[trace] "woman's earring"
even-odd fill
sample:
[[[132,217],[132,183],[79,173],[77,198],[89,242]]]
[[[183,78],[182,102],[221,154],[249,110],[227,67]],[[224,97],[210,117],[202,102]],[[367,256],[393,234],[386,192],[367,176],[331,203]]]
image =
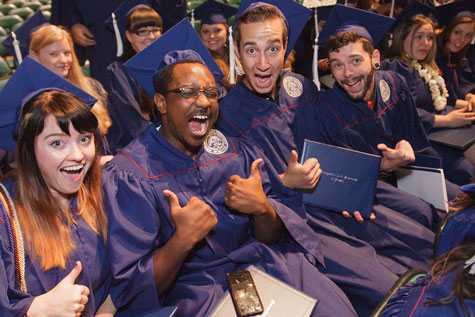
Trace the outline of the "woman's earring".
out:
[[[377,70],[381,69],[380,68],[380,64],[376,62],[374,65],[374,68]]]

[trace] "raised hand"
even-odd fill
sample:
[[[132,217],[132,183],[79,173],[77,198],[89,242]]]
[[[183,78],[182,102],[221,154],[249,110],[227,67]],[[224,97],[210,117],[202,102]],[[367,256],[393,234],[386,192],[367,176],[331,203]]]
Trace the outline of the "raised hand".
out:
[[[170,206],[170,215],[175,224],[176,230],[175,234],[178,239],[184,239],[181,241],[187,241],[192,246],[203,239],[217,224],[217,220],[216,216],[209,205],[205,203],[197,197],[192,197],[184,207],[181,207],[177,196],[171,190],[164,190],[163,193],[167,198]]]
[[[249,178],[244,179],[237,175],[232,175],[229,179],[226,185],[226,192],[224,200],[225,204],[229,207],[240,212],[255,215],[260,215],[268,212],[270,206],[262,187],[262,181],[260,173],[259,166],[263,161],[263,159],[256,159],[251,166],[251,172]]]
[[[289,160],[286,171],[280,175],[283,185],[289,188],[294,189],[311,189],[315,187],[319,180],[322,173],[319,162],[316,158],[311,158],[307,160],[301,165],[298,161],[298,155],[296,151],[292,150],[290,159]]]
[[[82,265],[80,261],[77,261],[75,266],[68,275],[51,290],[45,294],[35,297],[27,313],[27,316],[56,316],[60,317],[65,316],[80,316],[87,303],[90,292],[86,286],[75,284],[76,279],[82,271]]]
[[[390,172],[398,168],[399,167],[415,161],[415,156],[414,152],[410,143],[405,140],[400,140],[396,145],[394,149],[389,148],[388,146],[382,143],[377,145],[377,147],[382,153],[383,158],[381,164],[381,168],[383,171]]]
[[[475,120],[475,113],[468,110],[468,106],[460,109],[456,109],[452,111],[445,116],[446,118],[446,126],[449,127],[458,127],[470,124]]]

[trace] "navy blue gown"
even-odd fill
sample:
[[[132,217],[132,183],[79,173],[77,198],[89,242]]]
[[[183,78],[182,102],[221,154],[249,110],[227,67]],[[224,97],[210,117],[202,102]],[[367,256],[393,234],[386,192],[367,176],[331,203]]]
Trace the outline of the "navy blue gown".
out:
[[[411,66],[400,60],[396,59],[392,60],[384,60],[381,65],[381,69],[392,70],[403,76],[409,88],[426,133],[432,130],[436,114],[441,115],[445,115],[454,110],[453,106],[456,99],[449,99],[446,107],[440,111],[436,111],[433,102],[429,88],[425,82]],[[475,166],[465,158],[463,152],[434,142],[431,142],[431,151],[442,158],[443,167],[446,178],[455,184],[462,185],[469,183],[471,178],[475,177]]]
[[[106,82],[104,88],[108,91],[109,99],[108,111],[113,123],[108,132],[107,136],[111,150],[114,154],[119,150],[124,147],[150,125],[150,120],[143,116],[141,109],[140,104],[144,102],[140,84],[131,76],[121,61],[115,61],[109,65],[105,74]]]
[[[346,292],[359,314],[369,315],[393,282],[395,277],[387,274],[387,269],[396,274],[401,274],[409,267],[427,267],[434,235],[431,231],[424,228],[409,218],[381,206],[376,207],[381,213],[377,224],[367,222],[361,225],[351,220],[346,220],[339,214],[306,205],[309,225],[322,237],[327,275]],[[305,137],[309,138],[318,126],[315,116],[318,93],[314,84],[302,76],[285,71],[278,82],[279,92],[279,99],[278,103],[254,94],[241,83],[237,84],[220,103],[220,116],[217,127],[231,134],[248,138],[258,145],[266,154],[279,174],[286,170],[287,162],[292,150],[300,151]],[[377,245],[381,253],[376,254],[371,244]],[[360,268],[371,267],[372,273]],[[406,238],[399,241],[398,235]]]
[[[314,316],[351,316],[356,315],[349,301],[341,290],[318,270],[324,270],[319,241],[311,237],[312,231],[307,236],[303,218],[279,201],[292,201],[298,198],[284,188],[271,188],[265,163],[261,171],[264,191],[268,194],[269,201],[287,229],[280,242],[269,246],[259,242],[254,238],[252,220],[247,216],[229,209],[224,203],[226,183],[232,174],[247,178],[250,172],[251,162],[263,155],[240,140],[225,136],[220,132],[213,130],[194,160],[167,142],[157,130],[158,123],[148,127],[141,136],[133,141],[105,167],[103,177],[109,221],[108,249],[111,259],[113,276],[112,299],[117,306],[132,312],[137,309],[154,308],[162,306],[178,306],[180,316],[202,316],[209,313],[227,290],[225,273],[243,269],[252,264],[315,298],[320,300]],[[210,205],[218,220],[217,227],[195,246],[182,265],[174,282],[162,296],[157,296],[153,267],[153,255],[164,246],[174,233],[174,225],[169,212],[169,204],[162,192],[166,189],[174,191],[183,207],[193,195]],[[279,193],[279,200],[271,194]]]
[[[90,291],[89,300],[82,315],[92,317],[108,295],[111,279],[109,259],[107,256],[104,241],[101,236],[96,234],[77,214],[78,212],[76,198],[72,198],[71,209],[76,225],[71,224],[71,235],[75,247],[66,263],[65,269],[55,268],[45,271],[41,266],[39,259],[33,261],[25,247],[25,277],[28,293],[15,289],[16,281],[14,255],[11,251],[6,217],[0,210],[0,253],[2,261],[0,261],[0,307],[0,316],[25,316],[35,296],[44,294],[52,289],[71,272],[75,265],[76,261],[81,261],[83,270],[74,283],[88,287]],[[11,178],[7,179],[4,184],[14,201],[16,196],[16,187]]]

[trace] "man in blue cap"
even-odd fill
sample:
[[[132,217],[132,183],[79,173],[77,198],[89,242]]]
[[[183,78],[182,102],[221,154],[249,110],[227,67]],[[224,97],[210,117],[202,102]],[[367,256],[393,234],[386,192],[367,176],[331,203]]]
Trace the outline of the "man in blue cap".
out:
[[[249,10],[240,9],[237,15],[235,33],[236,55],[240,57],[245,74],[242,80],[235,87],[220,103],[220,118],[218,122],[219,128],[229,133],[250,138],[263,149],[280,175],[284,184],[291,188],[314,187],[320,173],[318,163],[312,159],[299,165],[297,152],[302,149],[304,138],[311,138],[318,128],[314,106],[318,103],[318,91],[313,83],[296,74],[282,70],[286,48],[288,26],[282,18],[283,14],[275,7],[266,3],[253,3]],[[356,309],[362,315],[368,315],[388,289],[383,281],[391,280],[381,266],[381,260],[393,273],[402,274],[407,268],[427,267],[434,234],[411,219],[381,205],[376,205],[375,212],[378,216],[375,222],[366,222],[360,225],[344,219],[338,214],[312,207],[307,205],[308,222],[317,233],[323,233],[321,239],[326,241],[324,251],[325,261],[335,263],[327,266],[328,275],[347,293]],[[365,254],[368,267],[372,267],[374,275],[368,275],[357,263],[364,263],[365,259],[359,258],[358,254]],[[290,37],[298,37],[300,30],[290,23]],[[285,12],[285,5],[298,5],[291,1],[280,1],[278,5]],[[381,251],[377,259],[373,248],[368,242]],[[294,12],[284,16],[296,16]],[[424,205],[432,212],[429,204]],[[360,283],[366,283],[365,287],[361,287]],[[299,20],[307,20],[299,16]]]
[[[218,116],[218,92],[212,70],[219,69],[189,23],[185,19],[129,61],[126,66],[152,96],[161,115],[161,121],[151,125],[143,134],[133,141],[106,166],[103,177],[107,209],[109,213],[108,244],[114,281],[111,296],[118,308],[134,313],[141,309],[163,306],[177,306],[182,316],[202,316],[210,313],[227,289],[225,273],[244,269],[251,264],[321,301],[314,312],[314,316],[354,316],[355,312],[343,292],[319,271],[324,266],[318,240],[303,219],[280,201],[291,203],[300,199],[294,193],[282,187],[273,186],[272,192],[280,197],[271,196],[269,178],[276,177],[268,163],[262,164],[262,153],[242,140],[230,137],[212,128]],[[179,50],[170,50],[173,45]]]

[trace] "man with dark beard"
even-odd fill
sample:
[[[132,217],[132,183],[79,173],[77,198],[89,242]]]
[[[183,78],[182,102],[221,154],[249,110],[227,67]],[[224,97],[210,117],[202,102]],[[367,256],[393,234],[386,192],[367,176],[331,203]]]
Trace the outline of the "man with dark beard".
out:
[[[325,26],[320,36],[319,45],[325,44],[328,54],[331,71],[336,83],[332,89],[322,94],[317,113],[317,128],[312,139],[317,141],[383,156],[381,167],[382,174],[388,175],[397,168],[415,161],[415,152],[425,152],[429,145],[405,80],[395,72],[379,71],[380,61],[380,53],[374,46],[386,31],[379,33],[373,29],[369,30],[376,19],[382,19],[379,15],[336,5],[328,20],[333,16],[332,22]],[[400,205],[409,203],[407,194],[385,182],[378,182],[377,197],[378,202],[404,213],[405,208],[398,208],[385,200],[400,201]],[[434,229],[440,219],[436,213],[413,213],[407,215],[429,228]]]

